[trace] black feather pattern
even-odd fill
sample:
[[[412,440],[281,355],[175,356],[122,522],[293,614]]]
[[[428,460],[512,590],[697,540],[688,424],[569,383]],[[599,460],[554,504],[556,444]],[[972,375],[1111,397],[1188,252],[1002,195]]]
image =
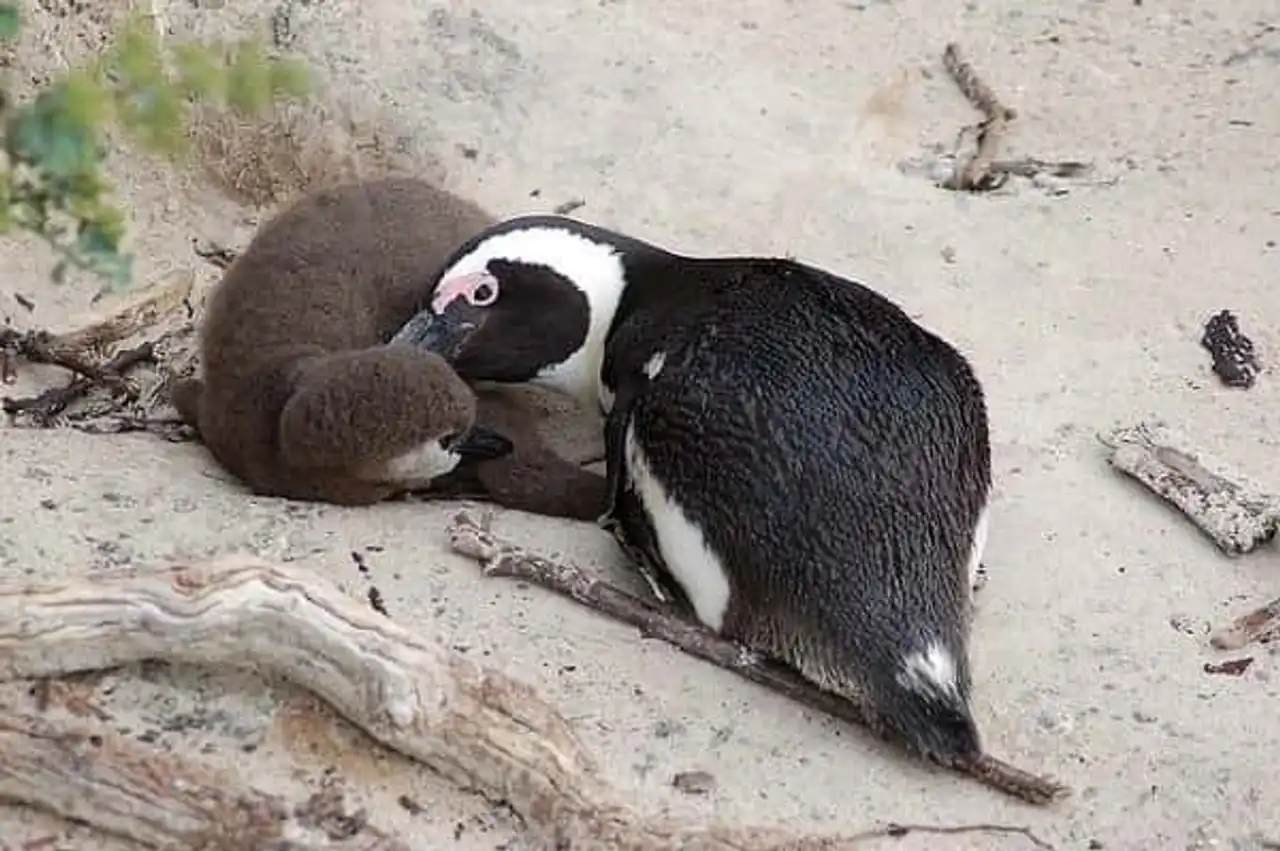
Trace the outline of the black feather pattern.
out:
[[[609,341],[602,379],[616,393],[607,450],[615,503],[610,513],[623,538],[650,563],[661,559],[649,519],[627,486],[621,431],[630,423],[653,474],[698,528],[727,571],[732,595],[722,632],[790,663],[825,687],[868,692],[882,721],[924,752],[953,756],[971,754],[981,746],[968,707],[969,689],[966,565],[990,485],[988,428],[983,393],[968,363],[954,348],[920,326],[890,301],[862,285],[789,260],[674,258],[655,254],[629,268],[629,286]],[[904,660],[933,646],[953,660],[955,688],[951,693],[903,686]],[[651,378],[643,364],[660,351],[664,366]]]

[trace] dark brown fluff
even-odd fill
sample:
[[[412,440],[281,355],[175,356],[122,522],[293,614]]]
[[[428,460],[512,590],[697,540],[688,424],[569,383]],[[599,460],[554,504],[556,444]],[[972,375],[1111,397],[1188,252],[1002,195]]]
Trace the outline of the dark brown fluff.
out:
[[[421,305],[452,250],[493,221],[479,206],[417,179],[391,178],[329,188],[308,194],[264,225],[209,296],[200,332],[203,377],[177,383],[172,399],[182,418],[196,429],[218,462],[258,494],[363,506],[430,484],[389,463],[433,441],[462,434],[454,447],[463,447],[464,463],[450,478],[472,482],[498,503],[530,512],[592,520],[603,511],[603,478],[555,456],[538,438],[534,423],[499,396],[481,398],[478,412],[475,394],[438,355],[408,347],[382,345]],[[511,441],[513,452],[492,460],[494,439],[479,438],[481,454],[466,456],[467,432],[477,422]]]

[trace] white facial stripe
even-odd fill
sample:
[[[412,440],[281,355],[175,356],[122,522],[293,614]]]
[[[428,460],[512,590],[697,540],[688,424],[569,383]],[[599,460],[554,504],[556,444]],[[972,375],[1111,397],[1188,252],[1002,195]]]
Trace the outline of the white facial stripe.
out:
[[[599,393],[598,397],[601,414],[606,416],[611,412],[615,399],[615,394],[601,381],[599,385]]]
[[[619,254],[614,247],[593,241],[567,229],[544,224],[498,234],[483,241],[449,268],[442,278],[442,282],[483,270],[489,260],[502,259],[548,266],[574,284],[585,296],[589,307],[588,332],[581,346],[563,362],[545,367],[533,381],[573,396],[585,405],[596,405],[600,397],[599,378],[602,364],[605,338],[617,308],[625,282],[625,271]]]

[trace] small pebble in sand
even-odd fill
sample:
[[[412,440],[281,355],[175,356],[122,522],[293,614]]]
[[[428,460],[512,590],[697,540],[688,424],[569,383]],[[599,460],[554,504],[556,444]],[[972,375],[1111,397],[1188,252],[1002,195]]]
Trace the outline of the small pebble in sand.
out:
[[[713,775],[705,771],[688,771],[677,773],[672,780],[672,786],[682,793],[692,795],[707,795],[716,788],[716,781]]]

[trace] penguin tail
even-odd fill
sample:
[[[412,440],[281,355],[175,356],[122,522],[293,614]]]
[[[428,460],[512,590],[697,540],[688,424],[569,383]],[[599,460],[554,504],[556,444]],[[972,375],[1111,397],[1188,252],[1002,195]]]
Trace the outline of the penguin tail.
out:
[[[969,706],[967,673],[952,651],[943,642],[933,641],[902,656],[895,671],[873,698],[883,723],[913,748],[929,759],[946,764],[974,759],[983,753],[981,738]]]

